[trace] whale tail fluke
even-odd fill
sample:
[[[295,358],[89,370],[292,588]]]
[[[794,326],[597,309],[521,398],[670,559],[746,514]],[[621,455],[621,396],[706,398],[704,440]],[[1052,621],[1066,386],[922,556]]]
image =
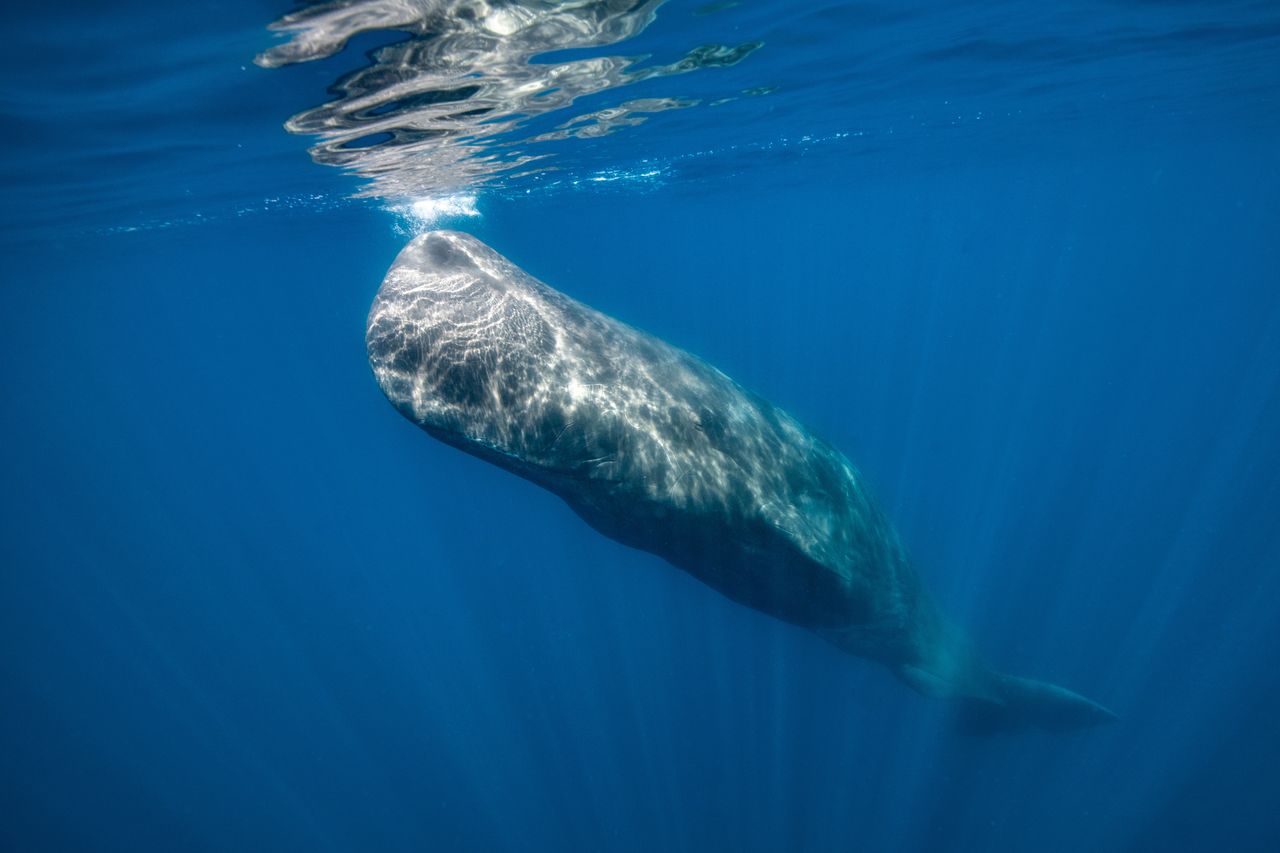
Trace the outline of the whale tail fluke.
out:
[[[998,673],[991,676],[990,691],[996,698],[995,702],[981,701],[979,705],[989,707],[965,708],[966,728],[994,731],[1031,727],[1060,732],[1089,728],[1117,720],[1118,716],[1105,707],[1075,692],[1051,683]]]
[[[899,675],[918,692],[935,697],[949,699],[957,703],[957,717],[961,730],[975,734],[990,734],[1033,728],[1061,732],[1090,728],[1116,720],[1117,716],[1107,708],[1070,690],[1051,683],[994,672],[981,667],[966,668],[941,676],[922,667],[908,665],[898,668]]]

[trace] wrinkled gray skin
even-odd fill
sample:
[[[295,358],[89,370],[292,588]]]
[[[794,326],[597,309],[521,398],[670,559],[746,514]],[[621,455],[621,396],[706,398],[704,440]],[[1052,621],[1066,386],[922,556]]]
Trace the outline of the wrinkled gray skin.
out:
[[[858,471],[840,454],[784,412],[690,354],[583,305],[531,277],[475,238],[455,232],[435,232],[416,237],[397,257],[371,307],[366,337],[370,362],[379,385],[397,410],[436,438],[518,474],[555,493],[595,529],[619,542],[659,555],[735,601],[813,631],[852,654],[882,662],[921,693],[960,700],[968,725],[989,730],[1035,725],[1056,729],[1084,727],[1113,717],[1105,708],[1060,687],[992,672],[942,619],[883,513],[869,494]]]

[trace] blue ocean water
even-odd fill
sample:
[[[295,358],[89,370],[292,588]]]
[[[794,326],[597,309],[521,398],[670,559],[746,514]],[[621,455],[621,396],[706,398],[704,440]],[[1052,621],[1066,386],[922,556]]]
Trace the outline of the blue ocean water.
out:
[[[14,9],[6,32],[0,108],[7,130],[0,170],[0,472],[0,850],[669,851],[1273,851],[1280,842],[1280,624],[1280,8],[1261,2],[894,3],[340,3],[321,12],[372,16],[304,61],[269,59],[291,37],[266,26],[304,7],[279,2],[133,3]],[[464,229],[570,295],[698,354],[788,410],[859,463],[939,600],[999,667],[1068,685],[1116,710],[1119,722],[1080,733],[957,734],[943,707],[805,632],[734,604],[658,559],[598,536],[553,495],[426,437],[386,404],[366,365],[363,321],[385,271],[410,235],[428,226]],[[569,41],[516,43],[548,13],[567,9]]]

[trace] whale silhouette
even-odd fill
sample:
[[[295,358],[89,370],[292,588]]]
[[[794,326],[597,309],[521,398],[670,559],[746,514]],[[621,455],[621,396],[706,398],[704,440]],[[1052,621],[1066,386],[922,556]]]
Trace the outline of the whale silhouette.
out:
[[[941,614],[907,557],[897,535],[852,463],[781,410],[697,357],[571,299],[527,274],[471,235],[439,230],[413,238],[394,261],[370,309],[366,340],[370,363],[379,386],[398,411],[436,438],[513,472],[557,494],[592,527],[618,542],[654,553],[737,602],[812,631],[851,654],[880,662],[920,693],[955,700],[964,726],[981,732],[1032,727],[1067,731],[1115,719],[1111,711],[1063,687],[998,672],[987,665]]]

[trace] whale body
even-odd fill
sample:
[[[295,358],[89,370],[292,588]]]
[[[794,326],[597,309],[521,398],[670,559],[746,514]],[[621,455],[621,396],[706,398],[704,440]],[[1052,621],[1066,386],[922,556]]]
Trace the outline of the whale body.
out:
[[[394,261],[370,309],[366,340],[370,364],[381,390],[401,414],[435,437],[555,492],[592,527],[616,541],[660,556],[737,602],[815,632],[851,654],[881,662],[920,693],[957,700],[964,722],[983,731],[1037,726],[1065,731],[1114,719],[1107,709],[1063,687],[995,672],[943,618],[860,474],[844,456],[778,408],[695,356],[575,301],[534,278],[472,236],[439,230],[413,238]]]

